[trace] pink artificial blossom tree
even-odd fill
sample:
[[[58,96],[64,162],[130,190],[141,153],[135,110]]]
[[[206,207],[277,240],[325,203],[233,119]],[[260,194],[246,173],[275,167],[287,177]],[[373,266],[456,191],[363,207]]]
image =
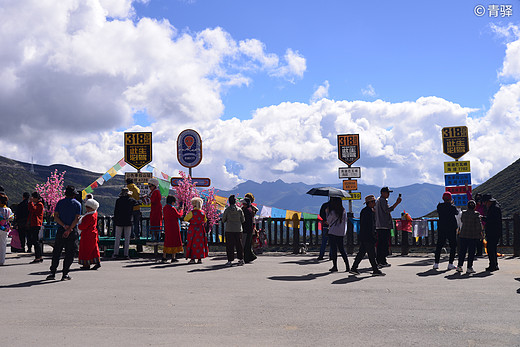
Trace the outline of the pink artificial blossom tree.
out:
[[[201,197],[204,201],[202,209],[205,213],[208,220],[208,227],[211,231],[212,226],[216,224],[220,218],[220,211],[218,210],[215,198],[215,189],[213,188],[205,190],[200,193],[197,191],[196,186],[191,179],[191,178],[181,171],[179,175],[183,178],[175,188],[177,197],[180,203],[184,205],[184,211],[187,213],[192,210],[191,200],[195,197]]]
[[[54,213],[57,202],[63,198],[64,198],[64,177],[66,170],[59,174],[57,168],[48,178],[46,183],[36,185],[36,190],[40,195],[45,202],[45,210],[50,216]]]

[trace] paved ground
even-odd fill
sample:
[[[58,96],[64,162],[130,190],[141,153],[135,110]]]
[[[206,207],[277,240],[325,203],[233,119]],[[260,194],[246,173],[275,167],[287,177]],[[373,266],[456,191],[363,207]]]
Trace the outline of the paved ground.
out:
[[[329,273],[330,262],[318,262],[313,255],[270,254],[261,256],[252,264],[227,268],[223,254],[214,254],[200,265],[187,265],[185,259],[175,264],[159,264],[150,259],[104,261],[99,271],[81,271],[78,264],[73,265],[72,280],[65,282],[45,280],[50,262],[49,257],[41,264],[27,264],[32,258],[25,255],[8,254],[6,265],[0,268],[0,298],[3,320],[0,332],[0,346],[160,346],[164,345],[195,346],[329,346],[334,345],[361,346],[520,346],[520,259],[500,259],[500,271],[491,274],[483,271],[488,259],[479,259],[474,266],[476,274],[468,276],[446,271],[447,263],[443,262],[440,270],[432,270],[432,255],[390,257],[391,268],[385,268],[386,277],[371,277],[367,259],[361,263],[361,275],[356,276],[343,272]]]

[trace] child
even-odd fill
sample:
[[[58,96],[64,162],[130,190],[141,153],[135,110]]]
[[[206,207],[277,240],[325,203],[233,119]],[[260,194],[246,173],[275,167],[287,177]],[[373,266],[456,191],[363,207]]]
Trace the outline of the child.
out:
[[[205,229],[205,225],[207,220],[205,213],[202,209],[203,201],[200,197],[196,197],[191,200],[193,208],[185,217],[184,220],[190,222],[188,230],[187,241],[186,259],[190,258],[189,264],[195,263],[195,259],[198,259],[197,263],[202,263],[202,258],[209,256],[207,237]]]
[[[181,218],[183,212],[182,207],[179,212],[174,206],[176,199],[174,195],[169,195],[166,200],[166,204],[163,209],[164,223],[164,229],[165,235],[163,249],[163,255],[162,262],[165,263],[167,262],[167,254],[171,254],[172,258],[171,262],[173,263],[178,261],[175,256],[178,252],[179,253],[183,252],[182,240],[181,239],[179,219]]]

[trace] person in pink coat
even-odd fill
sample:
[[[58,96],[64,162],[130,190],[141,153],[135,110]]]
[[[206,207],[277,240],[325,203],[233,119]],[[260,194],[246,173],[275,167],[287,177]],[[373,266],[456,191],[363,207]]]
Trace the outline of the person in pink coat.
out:
[[[78,262],[82,266],[81,269],[89,271],[91,263],[96,265],[91,269],[96,270],[101,267],[100,262],[100,253],[98,245],[97,217],[98,215],[97,211],[99,204],[95,199],[88,199],[85,204],[85,206],[87,213],[81,217],[77,228],[80,230],[80,238]]]

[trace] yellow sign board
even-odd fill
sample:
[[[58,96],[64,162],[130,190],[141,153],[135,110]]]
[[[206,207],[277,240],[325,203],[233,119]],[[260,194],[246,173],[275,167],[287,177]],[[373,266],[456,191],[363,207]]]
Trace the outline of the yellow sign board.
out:
[[[469,172],[470,172],[470,161],[450,161],[448,162],[444,162],[444,172],[447,173]]]
[[[349,190],[347,191],[356,190],[358,189],[357,184],[357,180],[343,180],[343,190]]]
[[[342,200],[361,200],[361,193],[359,192],[350,192],[349,191],[350,197],[342,197]]]
[[[152,161],[152,132],[124,132],[124,148],[125,154],[124,158],[126,163],[139,170],[147,164]]]

